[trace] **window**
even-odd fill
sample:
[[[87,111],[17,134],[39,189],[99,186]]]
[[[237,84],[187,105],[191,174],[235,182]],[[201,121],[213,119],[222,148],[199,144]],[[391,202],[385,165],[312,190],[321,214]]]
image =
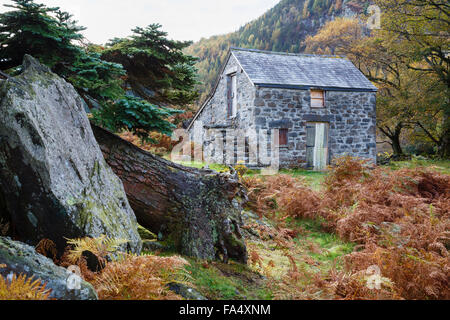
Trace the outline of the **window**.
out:
[[[280,129],[279,132],[279,142],[280,146],[287,146],[288,144],[288,129]]]
[[[320,90],[311,90],[311,107],[314,108],[324,108],[325,106],[325,95],[324,91]]]
[[[227,92],[228,100],[228,117],[232,118],[236,117],[237,113],[237,80],[236,73],[235,73],[228,75],[228,79],[227,83],[228,87],[228,94]]]

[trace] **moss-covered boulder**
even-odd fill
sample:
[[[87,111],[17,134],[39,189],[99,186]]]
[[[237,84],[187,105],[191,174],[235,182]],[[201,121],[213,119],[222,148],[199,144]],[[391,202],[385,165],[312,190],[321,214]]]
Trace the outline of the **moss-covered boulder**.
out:
[[[141,240],[137,231],[136,218],[129,204],[121,181],[106,163],[94,137],[81,99],[73,87],[30,56],[25,56],[21,75],[0,82],[0,219],[9,222],[11,235],[20,240],[33,245],[45,237],[56,243],[60,253],[64,250],[66,239],[89,236],[94,237],[102,235],[129,240],[128,249],[137,253],[141,248]]]
[[[0,237],[0,275],[6,278],[13,274],[19,275],[23,274],[33,278],[33,280],[38,280],[46,284],[46,288],[52,290],[49,298],[64,300],[97,300],[97,295],[93,287],[88,283],[78,278],[78,284],[69,281],[69,277],[75,277],[66,269],[55,265],[52,260],[37,253],[34,248],[25,244],[4,237]]]

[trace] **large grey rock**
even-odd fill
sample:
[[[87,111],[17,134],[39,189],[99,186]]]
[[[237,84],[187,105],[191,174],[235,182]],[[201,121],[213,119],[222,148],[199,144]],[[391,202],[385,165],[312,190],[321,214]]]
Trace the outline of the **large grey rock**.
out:
[[[98,298],[95,289],[88,283],[82,280],[79,288],[75,288],[67,285],[70,274],[66,269],[55,265],[52,260],[37,253],[34,248],[25,244],[19,242],[13,241],[8,238],[0,237],[0,265],[7,265],[0,267],[0,275],[7,277],[12,274],[24,274],[31,277],[35,280],[40,279],[42,283],[46,283],[46,288],[51,290],[50,298],[65,300],[97,300]]]
[[[65,248],[65,239],[86,236],[96,237],[104,234],[111,237],[129,240],[128,249],[134,252],[139,252],[141,248],[141,240],[138,234],[136,218],[128,202],[122,183],[106,163],[94,137],[81,99],[73,87],[30,56],[25,56],[22,74],[1,82],[0,93],[0,217],[10,221],[12,234],[19,239],[30,244],[35,244],[43,238],[51,239],[56,243],[60,252]]]

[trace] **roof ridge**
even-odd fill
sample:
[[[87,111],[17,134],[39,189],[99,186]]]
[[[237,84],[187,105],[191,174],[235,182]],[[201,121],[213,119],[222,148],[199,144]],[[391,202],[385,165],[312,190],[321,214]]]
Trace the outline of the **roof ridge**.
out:
[[[237,47],[231,46],[230,49],[232,51],[244,51],[251,52],[278,55],[292,56],[307,57],[328,58],[339,58],[346,59],[348,58],[344,55],[327,55],[315,54],[295,53],[279,52],[264,50]]]

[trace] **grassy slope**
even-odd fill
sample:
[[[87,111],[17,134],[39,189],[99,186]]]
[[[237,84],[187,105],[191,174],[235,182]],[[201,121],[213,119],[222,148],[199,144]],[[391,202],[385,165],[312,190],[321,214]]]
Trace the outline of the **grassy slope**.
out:
[[[389,167],[394,170],[405,168],[414,169],[420,167],[427,167],[436,171],[446,174],[450,174],[450,161],[448,160],[424,160],[414,159],[411,161],[405,161],[393,162],[387,167]]]
[[[227,265],[215,262],[207,262],[190,259],[191,264],[187,269],[192,277],[194,285],[199,292],[209,299],[216,300],[271,300],[277,287],[277,282],[282,280],[283,276],[290,270],[291,266],[289,260],[283,253],[283,249],[278,247],[276,243],[270,240],[253,240],[247,242],[249,251],[257,252],[261,259],[262,264],[246,266],[234,263]],[[317,222],[309,220],[299,220],[289,222],[301,227],[305,231],[294,239],[296,247],[290,252],[297,262],[297,268],[311,274],[326,275],[333,266],[341,266],[343,256],[353,251],[354,244],[343,242],[334,235],[322,231]],[[310,284],[310,280],[306,277],[301,282],[306,286]],[[274,267],[269,267],[272,261]]]
[[[204,262],[190,259],[191,266],[186,267],[193,279],[193,283],[197,290],[210,300],[271,300],[273,296],[271,290],[266,285],[266,278],[257,273],[247,266],[233,263],[226,264],[215,262]]]

